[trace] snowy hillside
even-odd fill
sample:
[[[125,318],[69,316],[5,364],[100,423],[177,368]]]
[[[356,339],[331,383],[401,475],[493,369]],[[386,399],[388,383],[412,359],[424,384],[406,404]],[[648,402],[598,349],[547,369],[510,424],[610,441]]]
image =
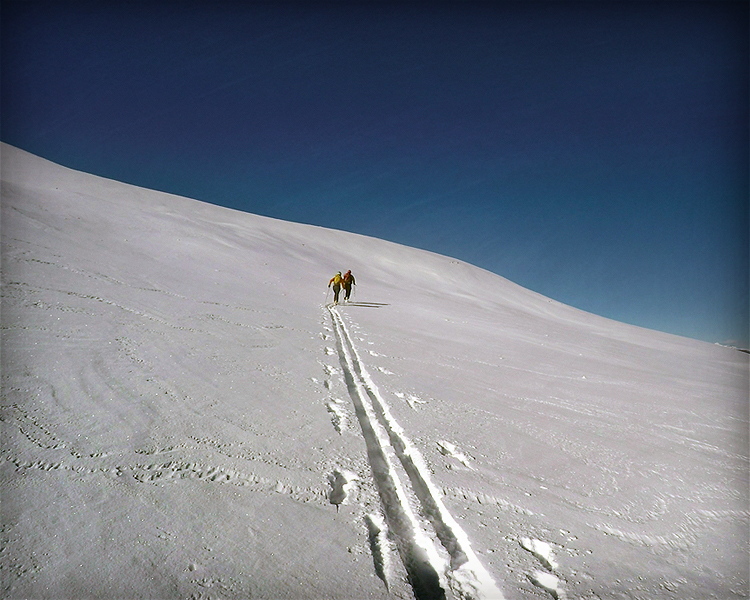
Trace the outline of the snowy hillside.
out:
[[[0,558],[4,598],[328,598],[561,598],[724,599],[748,597],[748,355],[726,348],[619,324],[564,306],[455,259],[343,232],[268,219],[78,173],[2,145],[2,540]],[[348,269],[357,277],[353,303],[332,307],[327,283],[336,271]]]

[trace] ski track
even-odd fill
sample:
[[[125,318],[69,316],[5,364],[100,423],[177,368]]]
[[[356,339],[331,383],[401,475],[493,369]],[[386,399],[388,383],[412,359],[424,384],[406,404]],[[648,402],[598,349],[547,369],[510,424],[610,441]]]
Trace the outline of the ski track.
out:
[[[370,376],[353,342],[352,338],[338,310],[328,305],[334,329],[343,373],[367,447],[368,460],[382,502],[387,524],[395,538],[398,551],[417,599],[446,598],[445,584],[455,597],[465,600],[503,599],[502,594],[473,551],[467,536],[444,505],[441,494],[431,481],[426,463],[394,418]],[[411,491],[420,504],[416,510],[411,507],[404,486],[395,467],[397,461],[402,467]],[[442,560],[434,544],[425,532],[430,527],[448,555],[448,565]],[[418,517],[420,513],[426,517],[427,523],[422,522]]]

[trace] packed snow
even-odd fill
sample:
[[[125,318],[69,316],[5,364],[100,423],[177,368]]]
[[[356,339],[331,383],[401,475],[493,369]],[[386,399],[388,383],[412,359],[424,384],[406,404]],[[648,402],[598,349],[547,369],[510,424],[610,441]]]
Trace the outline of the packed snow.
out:
[[[4,598],[471,599],[727,599],[748,597],[748,355],[737,350],[625,325],[567,307],[459,260],[342,231],[274,220],[79,173],[2,144],[2,542],[0,558]],[[351,302],[333,305],[328,282],[335,272],[349,269],[357,277]]]

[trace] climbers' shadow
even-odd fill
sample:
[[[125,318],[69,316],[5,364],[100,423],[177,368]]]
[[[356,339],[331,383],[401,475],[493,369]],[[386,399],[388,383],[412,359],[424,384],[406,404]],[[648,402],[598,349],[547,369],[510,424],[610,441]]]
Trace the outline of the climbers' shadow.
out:
[[[338,306],[353,306],[360,307],[379,308],[383,306],[387,306],[390,304],[384,303],[371,302],[363,301],[357,301],[353,302],[344,302]]]

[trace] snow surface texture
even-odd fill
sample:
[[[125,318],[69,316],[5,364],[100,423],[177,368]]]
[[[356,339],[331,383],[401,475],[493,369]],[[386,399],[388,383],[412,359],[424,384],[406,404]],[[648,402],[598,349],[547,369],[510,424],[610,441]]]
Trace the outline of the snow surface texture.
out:
[[[78,173],[2,145],[2,551],[2,595],[9,598],[508,598],[746,599],[748,591],[748,355],[735,350],[628,326],[574,310],[455,259],[348,233],[268,219]],[[352,303],[332,307],[327,283],[334,272],[351,268],[357,280]]]

